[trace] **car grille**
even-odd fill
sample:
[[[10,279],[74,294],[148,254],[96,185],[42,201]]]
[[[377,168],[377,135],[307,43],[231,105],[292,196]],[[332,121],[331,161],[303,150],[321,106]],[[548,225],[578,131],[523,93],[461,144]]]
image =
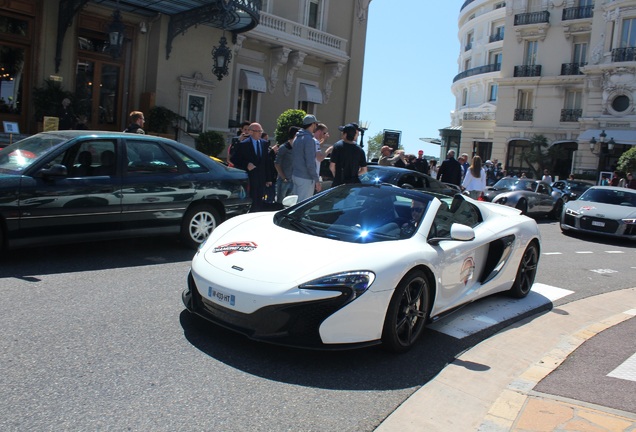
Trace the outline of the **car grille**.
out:
[[[619,225],[617,221],[609,219],[585,216],[583,216],[580,221],[580,227],[587,230],[594,231],[604,233],[616,233]],[[603,224],[605,226],[599,226],[595,223]]]
[[[572,227],[576,226],[575,223],[575,217],[571,215],[567,214],[564,217],[564,223],[565,225],[574,226]]]
[[[636,235],[636,224],[628,224],[626,226],[624,234],[628,236]]]

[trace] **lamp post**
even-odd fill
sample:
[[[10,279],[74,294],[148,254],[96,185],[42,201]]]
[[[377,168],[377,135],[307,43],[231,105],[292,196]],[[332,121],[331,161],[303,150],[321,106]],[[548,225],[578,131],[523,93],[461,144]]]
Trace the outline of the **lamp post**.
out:
[[[600,155],[603,149],[603,145],[606,141],[607,133],[606,135],[605,130],[601,130],[603,131],[599,135],[599,141],[594,137],[591,138],[589,144],[590,150],[593,154]],[[616,144],[612,136],[607,144],[607,149],[611,152]],[[596,144],[599,143],[599,148],[598,152],[595,152]]]
[[[370,126],[370,122],[366,121],[359,121],[359,126],[358,128],[360,132],[360,147],[364,149],[364,141],[363,143],[364,135],[365,131],[368,130],[369,126]]]

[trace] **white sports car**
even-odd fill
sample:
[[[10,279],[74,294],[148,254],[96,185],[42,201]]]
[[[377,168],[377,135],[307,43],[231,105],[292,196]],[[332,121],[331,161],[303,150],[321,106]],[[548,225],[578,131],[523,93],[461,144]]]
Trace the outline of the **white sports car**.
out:
[[[182,299],[188,310],[208,320],[261,341],[310,348],[349,348],[380,343],[392,351],[405,351],[415,343],[426,324],[461,305],[498,292],[506,291],[515,298],[525,297],[533,286],[539,260],[540,236],[536,222],[515,209],[458,195],[453,198],[385,185],[358,185],[335,187],[282,211],[250,214],[235,217],[220,225],[195,255]]]

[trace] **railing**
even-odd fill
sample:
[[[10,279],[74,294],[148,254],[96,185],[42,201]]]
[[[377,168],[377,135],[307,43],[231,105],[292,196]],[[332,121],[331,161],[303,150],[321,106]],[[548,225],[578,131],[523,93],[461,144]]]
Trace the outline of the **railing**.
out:
[[[532,121],[533,119],[533,109],[515,109],[514,118],[515,121]]]
[[[495,64],[491,64],[470,69],[462,72],[455,76],[453,83],[461,79],[472,76],[486,73],[499,71],[501,70],[501,66],[500,62]]]
[[[578,7],[571,7],[563,9],[562,18],[563,21],[568,20],[590,18],[593,16],[593,6],[580,6]]]
[[[588,64],[585,62],[581,63],[566,63],[562,64],[561,71],[561,75],[582,75],[580,68],[585,66]]]
[[[501,32],[489,36],[489,42],[493,42],[500,41],[504,39],[504,34],[505,33]]]
[[[462,6],[461,7],[460,12],[468,5],[474,1],[476,0],[466,0]]]
[[[542,69],[541,65],[520,65],[514,67],[514,77],[534,77],[541,76],[541,69]]]
[[[494,121],[495,119],[495,113],[493,112],[489,112],[485,111],[487,112],[467,112],[463,113],[463,120],[486,121]]]
[[[327,47],[345,52],[347,49],[347,40],[338,37],[331,34],[320,31],[313,28],[296,23],[264,12],[260,12],[260,19],[259,26],[254,30],[258,31],[260,26],[262,27],[277,31]]]
[[[515,15],[514,22],[515,26],[519,25],[523,25],[543,23],[549,23],[549,19],[550,15],[549,11],[540,11],[538,12],[532,12],[519,14]]]
[[[563,109],[561,110],[561,114],[560,121],[563,122],[577,122],[578,120],[582,115],[582,109]]]
[[[636,47],[626,47],[624,48],[618,48],[612,50],[612,62],[619,62],[636,61]]]

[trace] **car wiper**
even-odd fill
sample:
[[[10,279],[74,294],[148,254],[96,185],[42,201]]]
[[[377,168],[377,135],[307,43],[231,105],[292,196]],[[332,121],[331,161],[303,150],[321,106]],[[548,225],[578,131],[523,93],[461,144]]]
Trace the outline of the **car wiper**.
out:
[[[306,225],[297,218],[294,217],[288,214],[285,214],[281,216],[281,217],[289,221],[289,224],[298,230],[305,233],[310,234],[315,234],[315,229]]]

